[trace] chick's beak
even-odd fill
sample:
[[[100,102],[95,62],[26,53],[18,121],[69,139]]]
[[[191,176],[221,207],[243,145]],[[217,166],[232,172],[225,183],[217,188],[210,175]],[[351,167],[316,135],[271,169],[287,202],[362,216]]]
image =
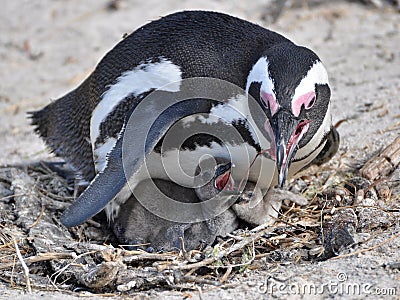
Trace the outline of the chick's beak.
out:
[[[233,179],[231,175],[231,171],[232,165],[230,162],[226,164],[219,167],[216,171],[216,179],[215,177],[214,187],[219,191],[225,190],[228,191],[233,191],[235,187],[235,184]]]

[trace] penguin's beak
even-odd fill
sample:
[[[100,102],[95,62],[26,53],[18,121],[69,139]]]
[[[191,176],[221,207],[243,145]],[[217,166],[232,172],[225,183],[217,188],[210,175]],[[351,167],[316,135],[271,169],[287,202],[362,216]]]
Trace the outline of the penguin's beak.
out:
[[[272,118],[272,129],[274,134],[275,150],[276,155],[275,159],[278,172],[278,187],[283,188],[286,180],[289,168],[295,156],[298,149],[298,144],[301,139],[308,130],[309,126],[309,120],[298,120],[290,113],[284,110],[279,110]]]

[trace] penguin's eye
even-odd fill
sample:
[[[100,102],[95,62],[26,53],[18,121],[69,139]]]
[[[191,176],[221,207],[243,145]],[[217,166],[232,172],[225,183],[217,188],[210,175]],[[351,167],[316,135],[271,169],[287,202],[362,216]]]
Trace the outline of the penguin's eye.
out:
[[[261,91],[261,100],[264,106],[265,107],[269,109],[272,116],[275,114],[279,107],[279,105],[274,96],[274,95],[271,94],[263,91]]]
[[[232,163],[231,162],[227,162],[229,163],[217,165],[215,168],[215,175],[218,176],[222,175],[223,174],[228,171],[230,171],[232,167]]]
[[[305,109],[310,109],[314,104],[316,100],[316,98],[314,95],[309,102],[305,104]]]

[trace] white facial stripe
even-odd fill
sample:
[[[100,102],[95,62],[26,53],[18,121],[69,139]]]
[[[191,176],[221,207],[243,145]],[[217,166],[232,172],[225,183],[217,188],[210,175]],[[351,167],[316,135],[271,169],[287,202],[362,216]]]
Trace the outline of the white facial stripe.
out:
[[[274,81],[270,76],[268,72],[269,63],[267,57],[261,57],[256,63],[251,70],[247,79],[246,87],[246,91],[248,94],[251,83],[256,82],[261,83],[260,92],[261,101],[265,102],[265,105],[269,107],[272,116],[276,113],[280,106],[276,100],[276,96],[274,92]]]
[[[269,63],[267,58],[265,57],[261,57],[253,66],[247,78],[246,88],[246,92],[248,93],[251,83],[255,82],[259,82],[261,83],[267,78],[269,78],[268,73],[268,67]],[[273,87],[272,79],[271,83]]]
[[[296,115],[297,110],[296,105],[297,100],[304,95],[310,92],[315,91],[315,84],[329,84],[328,80],[328,76],[325,68],[321,62],[317,60],[313,65],[307,73],[307,74],[301,81],[295,90],[294,96],[292,100],[292,112]]]
[[[246,92],[248,93],[251,83],[256,82],[262,83],[261,84],[261,88],[264,93],[267,93],[273,95],[275,99],[276,97],[274,91],[274,83],[272,77],[271,79],[268,72],[269,64],[267,57],[261,57],[254,65],[251,70],[247,78],[246,88]]]
[[[270,95],[271,101],[273,98],[275,106],[270,104],[271,111],[275,112],[279,109],[279,105],[276,101],[276,96],[274,90],[274,83],[268,72],[269,62],[267,57],[261,57],[254,65],[249,73],[247,78],[246,89],[246,93],[249,93],[250,86],[253,82],[257,82],[261,83],[260,91],[260,95]],[[263,149],[267,149],[270,147],[270,143],[258,129],[256,125],[253,126],[255,133],[252,132],[252,137],[256,136],[260,144]],[[249,114],[248,119],[251,123],[251,124],[255,124],[250,113]]]
[[[100,125],[122,100],[131,95],[139,95],[152,89],[158,89],[173,92],[179,91],[182,72],[178,66],[173,64],[171,61],[162,58],[160,62],[152,63],[145,63],[140,65],[129,71],[124,72],[121,76],[117,78],[117,82],[109,87],[109,89],[102,95],[102,99],[96,107],[92,114],[91,121],[91,141],[93,146],[100,133]],[[163,89],[167,84],[168,86]]]

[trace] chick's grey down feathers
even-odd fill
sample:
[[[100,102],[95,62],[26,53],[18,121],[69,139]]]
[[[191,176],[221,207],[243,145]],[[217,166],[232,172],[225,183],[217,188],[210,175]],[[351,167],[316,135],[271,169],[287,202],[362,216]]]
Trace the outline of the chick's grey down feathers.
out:
[[[238,228],[241,222],[233,208],[226,209],[214,216],[203,221],[190,223],[180,223],[165,219],[154,214],[156,210],[169,208],[152,207],[152,197],[160,192],[177,201],[187,203],[205,203],[204,208],[207,208],[207,200],[216,197],[222,206],[232,197],[241,203],[239,209],[242,220],[251,222],[255,219],[248,203],[262,203],[262,192],[253,185],[246,186],[240,195],[225,195],[218,190],[215,185],[216,177],[215,168],[205,170],[194,179],[197,185],[203,178],[213,178],[206,183],[194,189],[186,188],[169,181],[155,179],[152,183],[151,179],[142,181],[136,189],[134,194],[140,196],[140,202],[132,195],[128,201],[122,205],[119,217],[113,224],[113,230],[117,237],[122,243],[132,245],[146,245],[141,247],[147,249],[152,248],[156,250],[168,250],[181,249],[182,237],[185,249],[190,250],[196,249],[205,244],[212,244],[217,236],[224,236]],[[257,220],[264,220],[268,216],[262,216],[264,206],[259,205],[257,215],[261,217]],[[220,165],[228,162],[224,159],[216,158],[216,162]],[[144,207],[142,203],[148,205],[149,210]],[[245,195],[242,199],[241,195]]]
[[[147,245],[143,248],[151,247],[157,250],[172,250],[181,248],[181,242],[180,238],[183,238],[185,247],[188,251],[198,248],[202,243],[209,244],[215,241],[216,236],[224,236],[237,228],[239,224],[239,220],[231,209],[227,210],[220,215],[206,221],[191,223],[180,223],[167,220],[157,216],[144,207],[133,195],[122,207],[119,217],[113,225],[113,230],[117,237],[122,243],[132,245]],[[171,182],[157,179],[153,182],[162,192],[178,201],[188,203],[196,203],[200,202],[193,189],[183,187]],[[151,196],[158,192],[152,189],[151,179],[142,182],[137,188],[135,192],[141,195],[141,201],[151,200]]]

